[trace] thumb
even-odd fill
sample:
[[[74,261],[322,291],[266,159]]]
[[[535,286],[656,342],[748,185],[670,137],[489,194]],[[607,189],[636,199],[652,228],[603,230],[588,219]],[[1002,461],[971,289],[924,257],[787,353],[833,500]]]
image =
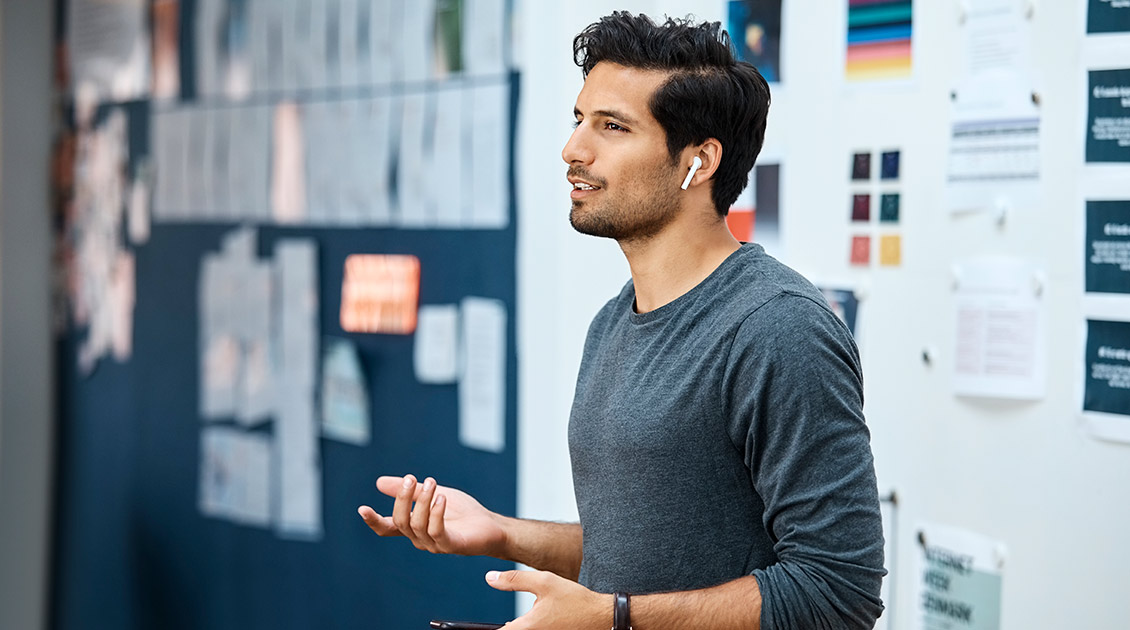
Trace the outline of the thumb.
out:
[[[511,570],[503,572],[493,571],[488,572],[485,577],[489,585],[498,590],[505,591],[519,591],[535,593],[535,587],[532,572],[526,571]]]

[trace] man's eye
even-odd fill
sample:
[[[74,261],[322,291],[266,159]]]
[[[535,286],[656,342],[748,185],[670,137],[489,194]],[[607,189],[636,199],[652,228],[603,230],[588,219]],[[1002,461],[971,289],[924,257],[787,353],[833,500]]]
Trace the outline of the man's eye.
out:
[[[572,122],[572,126],[574,129],[578,127],[581,123],[581,120],[577,119]]]
[[[626,132],[627,129],[613,122],[608,122],[604,124],[606,128],[613,131]]]

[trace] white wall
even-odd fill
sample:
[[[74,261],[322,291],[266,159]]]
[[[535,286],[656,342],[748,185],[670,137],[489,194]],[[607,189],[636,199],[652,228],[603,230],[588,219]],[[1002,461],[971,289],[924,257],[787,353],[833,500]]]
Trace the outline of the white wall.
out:
[[[811,4],[785,0],[782,85],[775,87],[764,154],[782,158],[783,236],[787,261],[813,279],[867,289],[858,338],[864,362],[867,406],[881,490],[900,493],[896,606],[898,627],[908,627],[913,607],[914,525],[923,520],[965,527],[1003,541],[1010,549],[1003,580],[1003,628],[1124,628],[1130,614],[1124,595],[1130,547],[1125,536],[1130,514],[1130,447],[1090,439],[1079,429],[1082,307],[1082,172],[1086,71],[1081,59],[1085,27],[1082,2],[1035,1],[1036,81],[1042,92],[1042,188],[1038,206],[1015,208],[1003,228],[985,215],[952,218],[942,206],[950,114],[948,95],[959,68],[957,1],[915,2],[914,80],[897,86],[846,86],[842,75],[845,2]],[[629,275],[616,244],[573,234],[567,222],[567,188],[560,151],[571,130],[571,108],[582,79],[571,59],[571,38],[586,25],[614,9],[723,19],[723,2],[518,2],[516,56],[523,80],[518,133],[519,189],[519,510],[525,517],[575,519],[565,439],[568,412],[587,322]],[[1048,391],[1044,400],[1027,404],[957,399],[951,392],[953,326],[952,262],[986,252],[1030,258],[1046,271]],[[848,269],[848,167],[853,150],[901,148],[903,264],[898,268]],[[932,368],[919,359],[925,346],[939,350]]]
[[[48,157],[50,137],[51,23],[53,2],[4,2],[0,6],[0,205],[0,628],[36,629],[46,626],[49,525],[52,373],[49,323],[50,285],[50,237],[48,197]]]

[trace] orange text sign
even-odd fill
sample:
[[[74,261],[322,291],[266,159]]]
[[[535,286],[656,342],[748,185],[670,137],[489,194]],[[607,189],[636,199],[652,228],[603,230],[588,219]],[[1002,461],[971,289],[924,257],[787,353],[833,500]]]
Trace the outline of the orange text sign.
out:
[[[343,331],[365,333],[410,334],[416,329],[420,274],[420,263],[418,257],[407,255],[381,255],[355,254],[347,257],[344,266],[340,319]]]

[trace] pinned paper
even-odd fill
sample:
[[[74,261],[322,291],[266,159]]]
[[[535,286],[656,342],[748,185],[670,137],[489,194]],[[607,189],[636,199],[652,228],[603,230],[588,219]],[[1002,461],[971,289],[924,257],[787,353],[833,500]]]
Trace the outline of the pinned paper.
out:
[[[1014,0],[980,0],[968,4],[962,15],[960,41],[960,66],[963,71],[951,96],[953,110],[947,171],[948,208],[953,212],[989,211],[1005,199],[1015,207],[1037,205],[1040,179],[1040,117],[1039,97],[1034,91],[1033,34],[1032,21],[1025,10],[1025,3]]]
[[[509,84],[502,83],[471,88],[470,173],[471,204],[470,227],[479,228],[502,229],[509,224],[510,201],[509,192],[510,158],[510,140],[509,115],[510,97]]]
[[[916,630],[954,629],[993,630],[1000,628],[1003,569],[1007,558],[1007,550],[1004,544],[982,535],[958,528],[935,524],[921,524],[918,529],[916,552],[915,594],[911,601],[915,602],[914,616],[910,627]]]
[[[355,254],[346,258],[343,279],[340,318],[341,327],[347,332],[401,334],[410,334],[415,330],[420,277],[420,265],[418,257],[405,255],[369,255]]]
[[[987,257],[967,261],[959,265],[956,270],[954,392],[959,395],[1016,399],[1039,399],[1044,397],[1046,388],[1045,333],[1040,275],[1033,265],[1018,259],[1002,257]]]
[[[321,398],[322,435],[327,438],[358,445],[368,444],[370,440],[370,406],[366,381],[355,344],[345,339],[329,339],[323,351]]]
[[[1082,379],[1084,392],[1082,413],[1085,425],[1094,437],[1126,443],[1130,441],[1130,321],[1109,319],[1088,318],[1086,324],[1086,336]]]
[[[318,330],[317,256],[314,242],[306,239],[290,239],[278,242],[275,251],[276,274],[280,281],[277,314],[279,341],[278,407],[275,424],[275,449],[281,476],[279,480],[279,501],[275,524],[279,536],[307,539],[319,538],[322,532],[321,509],[321,464],[318,450],[316,414],[314,399]]]
[[[265,421],[275,409],[275,375],[273,369],[271,344],[273,287],[271,265],[255,258],[256,232],[248,227],[225,235],[222,254],[208,254],[202,260],[199,290],[199,311],[201,355],[200,368],[200,413],[206,419],[234,418],[245,426]]]
[[[209,426],[201,432],[201,441],[198,502],[200,511],[207,516],[228,519],[241,524],[268,528],[271,519],[270,496],[271,445],[267,434],[246,432],[228,426]]]
[[[457,305],[429,305],[420,307],[413,359],[416,378],[422,383],[431,384],[441,384],[454,383],[458,375],[458,334],[459,314]]]
[[[506,381],[506,307],[502,301],[478,297],[468,297],[461,302],[461,353],[463,360],[463,369],[459,384],[459,440],[465,446],[498,454],[505,449]]]

